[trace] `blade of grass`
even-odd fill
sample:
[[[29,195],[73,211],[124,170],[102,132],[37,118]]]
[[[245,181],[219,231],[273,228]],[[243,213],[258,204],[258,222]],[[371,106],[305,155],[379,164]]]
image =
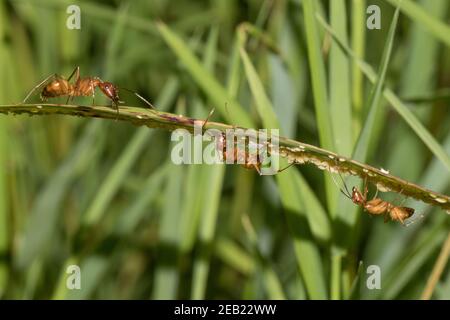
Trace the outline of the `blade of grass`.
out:
[[[200,206],[197,208],[197,212],[193,212],[193,218],[197,220],[200,215],[200,223],[198,227],[198,238],[201,246],[198,254],[194,262],[191,295],[192,299],[204,299],[206,292],[210,266],[210,262],[212,255],[212,249],[214,246],[214,239],[216,227],[222,187],[225,171],[225,166],[202,166],[199,178],[202,182],[199,184],[203,187],[198,187],[197,182],[191,181],[190,188],[196,189],[200,196],[199,199]],[[208,72],[214,73],[215,65],[217,58],[218,51],[219,31],[218,27],[213,27],[210,31],[207,42],[204,63],[205,67]]]
[[[448,261],[450,253],[450,233],[449,233],[441,249],[441,251],[437,259],[433,268],[432,272],[429,277],[425,288],[420,299],[425,300],[429,300],[432,296],[435,288],[438,282],[441,277],[445,267]]]
[[[296,171],[292,171],[289,175],[282,173],[276,176],[280,190],[281,200],[287,216],[287,222],[291,232],[294,237],[294,247],[301,276],[305,284],[308,295],[311,299],[327,299],[325,280],[325,275],[319,250],[311,234],[308,224],[305,211],[302,200],[298,198],[298,194],[302,194],[295,182],[301,179],[300,174]],[[312,214],[316,213],[313,210]]]
[[[9,139],[8,130],[9,125],[4,119],[0,119],[0,255],[6,257],[9,246],[9,232],[8,230],[10,225],[8,217],[9,204],[7,184],[7,173],[8,163],[7,155],[9,154],[8,149],[8,143]],[[8,265],[5,259],[3,257],[0,261],[0,298],[2,297],[6,288],[8,280]],[[4,39],[5,33],[4,23],[5,19],[4,5],[3,1],[0,5],[0,39]],[[0,77],[0,99],[6,99],[5,85],[8,79],[5,77],[5,73],[3,71]],[[4,51],[6,50],[2,42],[0,45],[0,65],[2,70],[4,70],[8,67],[5,63]]]
[[[164,24],[160,22],[157,25],[159,32],[168,45],[184,65],[190,74],[212,102],[214,106],[221,114],[225,118],[233,124],[248,127],[254,127],[253,122],[248,115],[235,99],[232,99],[225,89],[205,68],[184,41],[173,32]],[[232,112],[228,113],[226,109],[226,102]]]
[[[316,197],[314,192],[310,188],[305,179],[299,174],[295,176],[295,182],[297,185],[299,193],[304,197],[304,206],[308,209],[305,211],[309,213],[308,218],[313,234],[321,239],[328,239],[331,232],[328,217]],[[263,121],[263,126],[266,128],[279,128],[279,123],[276,115],[273,111],[273,106],[268,98],[261,81],[246,53],[242,47],[241,50],[241,55],[246,71],[247,80],[249,83],[251,89],[252,95],[255,99],[257,109]],[[265,116],[270,113],[270,117]]]
[[[101,127],[101,122],[97,121],[93,121],[88,126],[68,157],[47,182],[44,188],[37,196],[29,217],[23,239],[17,257],[16,265],[20,268],[24,268],[30,265],[35,258],[43,253],[49,241],[51,241],[59,216],[61,205],[71,183],[75,177],[89,162],[91,158],[98,148],[97,138]]]
[[[93,201],[87,210],[83,220],[86,225],[92,225],[98,223],[105,213],[107,208],[119,190],[132,167],[147,145],[149,140],[155,133],[145,128],[139,128],[136,132],[114,165],[98,190]],[[163,111],[169,109],[177,91],[178,85],[176,80],[172,78],[167,83],[157,100],[158,108]]]
[[[251,244],[252,250],[262,270],[264,285],[269,299],[274,300],[279,300],[286,299],[280,280],[278,276],[270,262],[267,256],[260,248],[260,243],[258,240],[258,236],[251,221],[249,216],[246,214],[242,216],[242,223],[247,236]]]
[[[406,122],[436,157],[442,161],[448,170],[450,170],[450,157],[445,152],[437,141],[417,118],[409,109],[395,94],[392,90],[385,88],[383,91],[383,96],[392,106]],[[377,78],[376,74],[372,68],[365,62],[357,58],[351,49],[344,44],[325,21],[322,17],[318,16],[316,17],[324,27],[343,48],[350,57],[356,61],[358,66],[372,83],[375,83]]]
[[[277,116],[274,111],[267,95],[254,67],[241,43],[240,54],[251,91],[256,103],[255,104],[258,110],[258,114],[261,116],[264,128],[269,129],[279,129],[280,127]]]
[[[161,216],[159,231],[158,256],[158,263],[155,271],[153,293],[152,295],[154,299],[176,299],[180,279],[178,272],[179,249],[178,245],[179,241],[179,232],[180,208],[182,201],[182,188],[183,174],[182,167],[174,164],[170,164],[167,186],[166,185],[164,207]]]
[[[220,196],[222,187],[222,183],[225,171],[225,166],[205,166],[203,173],[203,181],[202,185],[208,186],[204,197],[204,201],[202,207],[202,217],[199,230],[199,240],[202,247],[199,253],[199,257],[194,261],[193,282],[192,292],[191,295],[192,299],[204,299],[206,290],[207,281],[209,273],[209,262],[212,252],[216,223],[220,201]]]
[[[321,146],[329,150],[335,150],[332,128],[330,109],[328,104],[329,100],[326,79],[325,67],[320,48],[320,39],[315,17],[316,11],[316,2],[312,0],[306,0],[302,2],[304,14],[304,23],[308,56],[314,101],[314,105],[316,113],[316,119],[320,143]],[[333,217],[335,214],[335,206],[337,198],[337,191],[329,175],[325,174],[325,188],[326,192],[328,209]]]
[[[332,43],[329,58],[329,77],[330,99],[330,117],[333,130],[334,144],[337,152],[346,156],[350,156],[353,147],[352,128],[352,118],[350,92],[350,68],[348,60],[345,54],[342,50],[336,43]],[[347,26],[346,7],[345,0],[330,1],[331,26],[344,42],[347,43]]]
[[[163,182],[167,177],[169,170],[169,165],[164,165],[163,167],[149,176],[142,186],[142,190],[138,193],[136,195],[129,206],[119,215],[118,220],[115,226],[115,233],[122,236],[131,235],[139,224],[144,218],[149,219],[155,212],[148,210],[149,205],[160,195],[158,192],[162,187]]]
[[[255,269],[255,263],[253,258],[244,250],[239,246],[230,240],[222,237],[215,241],[214,252],[215,255],[229,265],[234,269],[243,274],[249,276],[254,273]]]
[[[414,2],[410,0],[402,0],[401,7],[402,12],[424,28],[426,28],[430,33],[432,35],[444,43],[445,45],[450,46],[450,27],[443,22],[437,19],[422,9],[419,5]],[[399,0],[386,0],[394,6],[397,6]]]
[[[353,157],[355,160],[365,162],[370,148],[374,148],[373,143],[375,131],[374,132],[375,123],[383,120],[379,116],[384,114],[380,108],[384,106],[381,102],[381,97],[384,84],[394,42],[395,33],[399,16],[400,7],[397,7],[388,32],[386,43],[381,60],[378,73],[368,101],[369,111],[367,118],[364,123],[363,128],[353,153]]]
[[[363,60],[365,53],[365,48],[366,28],[360,27],[360,26],[364,25],[366,18],[366,0],[352,0],[352,16],[351,18],[353,27],[351,28],[352,34],[352,38],[351,45],[356,57]],[[354,118],[355,128],[354,132],[355,132],[354,138],[356,138],[360,131],[362,119],[362,111],[364,100],[363,74],[359,69],[355,61],[352,61],[352,99],[354,111],[356,114]]]
[[[405,258],[398,264],[394,270],[385,281],[383,298],[388,299],[394,299],[399,295],[401,291],[411,280],[420,269],[437,250],[448,232],[441,225],[427,232],[423,239],[416,248],[413,248],[404,254]]]
[[[304,20],[308,52],[308,56],[312,86],[316,112],[317,122],[319,133],[320,143],[325,149],[334,150],[334,146],[332,132],[332,127],[328,105],[328,92],[326,82],[325,66],[322,57],[320,46],[320,40],[315,18],[316,11],[315,6],[315,2],[311,0],[302,1],[304,13]]]

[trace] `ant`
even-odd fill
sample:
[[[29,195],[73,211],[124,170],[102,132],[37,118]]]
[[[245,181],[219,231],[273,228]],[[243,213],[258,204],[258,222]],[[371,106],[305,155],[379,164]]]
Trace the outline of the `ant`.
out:
[[[358,188],[354,186],[351,193],[348,189],[346,184],[342,176],[339,171],[339,175],[344,185],[345,191],[341,188],[339,188],[341,192],[355,204],[361,207],[371,215],[384,215],[384,222],[386,223],[389,219],[389,218],[393,221],[398,221],[404,225],[405,225],[405,220],[409,218],[413,215],[415,210],[409,207],[397,206],[390,202],[377,198],[378,188],[374,196],[371,200],[367,200],[368,193],[367,176],[364,180],[364,187],[363,185],[364,192],[361,192]],[[333,177],[333,181],[337,184]]]
[[[234,140],[233,148],[231,156],[232,163],[236,163],[238,161],[243,160],[243,163],[239,163],[242,167],[248,170],[256,170],[261,177],[263,175],[261,169],[263,165],[263,160],[259,153],[249,152],[248,148],[249,148],[248,144],[243,146],[245,148],[240,148],[237,142]],[[221,154],[221,160],[226,161],[229,154],[227,150],[227,138],[225,133],[221,132],[220,136],[216,142],[216,148]],[[202,127],[202,132],[207,123],[214,112],[216,110],[213,108],[207,117],[204,121]],[[285,170],[292,166],[295,162],[292,162],[284,168],[277,171],[278,174]],[[260,146],[258,144],[257,150],[259,151]],[[237,126],[233,126],[234,130]]]
[[[119,87],[110,82],[104,81],[97,77],[88,77],[80,78],[80,68],[78,65],[73,71],[71,75],[66,79],[56,74],[50,75],[32,89],[24,99],[23,102],[24,104],[34,92],[43,85],[46,84],[40,95],[41,100],[45,102],[48,98],[52,98],[64,96],[68,96],[66,103],[67,104],[77,96],[92,96],[93,101],[93,105],[95,105],[95,88],[99,87],[103,94],[112,101],[113,108],[119,113],[119,104],[124,102],[119,100]],[[154,109],[153,105],[137,93],[125,88],[121,88],[134,94],[148,105],[152,109]],[[69,82],[75,75],[75,80],[73,84]]]

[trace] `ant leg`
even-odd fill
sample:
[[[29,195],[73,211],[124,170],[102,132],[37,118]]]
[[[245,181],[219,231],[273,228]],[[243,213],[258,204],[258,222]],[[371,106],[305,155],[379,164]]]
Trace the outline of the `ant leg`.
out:
[[[75,75],[75,82],[78,82],[80,78],[80,68],[78,65],[73,71],[71,74],[67,79],[67,81],[70,81],[73,76]]]
[[[253,166],[257,171],[260,176],[262,176],[262,174],[259,167],[255,164],[253,164]]]
[[[367,199],[368,190],[367,177],[367,175],[364,180],[364,186],[363,184],[364,192],[364,199]]]
[[[34,92],[39,88],[46,83],[51,79],[53,78],[57,78],[58,76],[57,74],[53,74],[47,77],[32,89],[23,100],[22,103],[25,103]]]
[[[339,186],[332,173],[331,176],[334,183],[336,186],[344,196],[350,199],[352,199],[351,195],[348,192],[347,188],[345,188],[345,191]],[[344,185],[345,187],[345,184]]]
[[[67,99],[66,104],[72,103],[72,102],[74,98],[74,96],[73,95],[69,95]]]
[[[344,179],[341,174],[339,170],[338,169],[338,173],[341,180],[343,184],[344,188],[343,190],[338,184],[334,177],[334,175],[330,173],[331,176],[334,183],[343,195],[350,199],[352,199],[352,194],[349,190],[346,184]],[[337,161],[335,161],[336,163],[337,166]]]
[[[212,108],[207,117],[204,121],[203,125],[202,126],[202,131],[203,133],[204,128],[208,122],[210,118],[213,114],[215,110],[215,108]]]
[[[377,186],[376,191],[376,192],[373,198],[372,199],[372,200],[376,198],[378,194],[379,190]]]
[[[92,97],[92,106],[95,106],[95,89],[92,83],[91,82]]]
[[[293,162],[291,163],[284,168],[279,170],[278,169],[278,173],[280,173],[289,168],[295,164],[295,162]]]

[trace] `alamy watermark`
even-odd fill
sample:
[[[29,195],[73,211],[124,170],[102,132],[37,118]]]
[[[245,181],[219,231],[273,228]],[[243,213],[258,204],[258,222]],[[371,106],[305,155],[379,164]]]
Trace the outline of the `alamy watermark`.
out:
[[[70,290],[74,290],[75,289],[80,290],[81,288],[81,270],[79,266],[77,265],[69,265],[66,270],[66,272],[68,275],[66,281],[66,288]]]
[[[240,128],[228,129],[224,132],[217,129],[208,129],[203,133],[204,121],[194,121],[194,134],[185,129],[178,129],[172,132],[171,140],[178,142],[172,147],[171,159],[176,165],[187,164],[239,164],[249,169],[255,169],[262,175],[273,175],[279,172],[279,129],[244,129]]]
[[[366,286],[369,290],[373,290],[375,289],[380,290],[381,288],[381,268],[377,265],[369,265],[367,268],[366,273],[369,275],[366,280]]]
[[[81,29],[81,10],[79,6],[77,5],[69,5],[66,10],[66,13],[69,14],[69,15],[66,21],[66,27],[71,30],[77,29]]]
[[[366,12],[369,15],[366,21],[366,25],[369,30],[377,29],[380,30],[381,28],[381,10],[379,6],[377,5],[371,5],[367,7]]]

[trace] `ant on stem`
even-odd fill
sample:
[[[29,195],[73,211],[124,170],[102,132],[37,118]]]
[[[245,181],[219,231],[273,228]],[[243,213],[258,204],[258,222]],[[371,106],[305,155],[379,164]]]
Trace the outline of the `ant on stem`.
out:
[[[401,206],[397,206],[390,202],[377,198],[378,188],[373,198],[371,200],[367,200],[368,192],[367,176],[364,180],[363,193],[355,186],[352,188],[352,192],[350,192],[340,172],[338,172],[344,186],[344,189],[340,188],[332,176],[333,180],[343,194],[348,198],[355,204],[361,207],[371,215],[384,215],[384,220],[385,224],[390,218],[393,221],[398,221],[405,226],[405,220],[409,218],[413,215],[415,210],[413,208]]]
[[[216,149],[220,152],[222,160],[227,160],[227,155],[231,157],[232,163],[238,163],[244,168],[248,170],[256,170],[259,175],[263,175],[261,169],[263,166],[263,160],[258,151],[256,154],[253,152],[249,152],[248,148],[249,148],[248,144],[244,144],[244,148],[240,148],[237,142],[238,141],[234,141],[232,148],[231,155],[227,148],[227,138],[226,133],[222,132],[216,142]],[[202,129],[202,133],[204,128],[213,114],[215,110],[214,107],[210,112],[207,117],[203,122]],[[282,169],[280,169],[275,173],[280,173],[285,170],[292,166],[295,163],[291,163]],[[260,146],[258,143],[257,150],[259,151]],[[232,127],[236,130],[236,125]],[[241,160],[244,163],[240,163]],[[235,138],[233,135],[233,140]]]
[[[110,82],[104,81],[97,77],[80,77],[80,68],[78,65],[73,71],[71,75],[66,79],[56,74],[50,75],[33,88],[24,99],[23,102],[24,104],[35,91],[45,84],[45,86],[40,95],[41,100],[45,101],[49,98],[68,96],[67,99],[66,104],[73,100],[74,97],[81,96],[92,96],[93,101],[92,105],[95,105],[95,88],[98,87],[106,97],[112,101],[112,106],[119,114],[119,103],[123,103],[118,97],[119,87]],[[125,88],[121,88],[134,94],[152,109],[155,107],[148,101],[136,92]],[[70,81],[75,75],[74,84],[70,83]]]

